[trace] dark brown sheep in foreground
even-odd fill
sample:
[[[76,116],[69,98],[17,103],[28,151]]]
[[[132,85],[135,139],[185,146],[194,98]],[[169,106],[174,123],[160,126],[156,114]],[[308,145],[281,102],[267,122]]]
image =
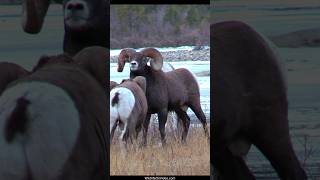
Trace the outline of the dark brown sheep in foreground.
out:
[[[106,85],[99,80],[104,78],[97,75],[101,74],[106,75],[106,69],[102,72],[93,74],[90,69],[93,66],[87,62],[95,62],[97,72],[101,67],[107,67],[106,60],[109,56],[108,52],[105,48],[97,47],[91,47],[83,50],[76,55],[73,59],[65,55],[53,57],[50,61],[44,62],[39,62],[41,65],[31,74],[13,82],[6,88],[0,98],[0,180],[29,179],[38,179],[45,180],[54,179],[105,180],[108,176],[107,170],[109,155],[109,149],[107,144],[108,136],[108,130],[106,105],[107,105]],[[80,54],[91,54],[93,58],[88,61]]]
[[[248,152],[252,144],[256,146],[265,156],[270,162],[275,169],[281,179],[300,180],[307,179],[306,174],[302,168],[294,152],[290,138],[288,123],[288,108],[286,84],[283,78],[282,73],[279,67],[278,60],[271,48],[263,38],[253,29],[244,23],[232,21],[211,24],[211,60],[214,74],[212,83],[213,114],[211,154],[213,165],[217,172],[218,179],[255,179],[246,164],[243,158]]]
[[[191,108],[201,122],[203,126],[206,135],[209,137],[207,127],[206,118],[201,108],[200,99],[200,93],[198,84],[194,76],[186,69],[182,68],[173,70],[168,72],[164,72],[161,70],[163,63],[163,59],[161,53],[157,50],[153,48],[146,48],[139,52],[132,49],[123,49],[120,54],[118,60],[118,71],[121,73],[126,62],[130,62],[130,79],[134,78],[137,76],[144,76],[147,82],[146,95],[149,107],[147,116],[144,125],[143,137],[144,139],[144,144],[146,144],[146,138],[151,114],[158,113],[159,127],[161,136],[162,144],[166,144],[165,135],[165,126],[167,119],[168,111],[174,111],[182,121],[183,125],[182,141],[185,142],[190,123],[190,119],[185,110],[189,107]],[[150,66],[147,65],[149,60],[151,57]]]

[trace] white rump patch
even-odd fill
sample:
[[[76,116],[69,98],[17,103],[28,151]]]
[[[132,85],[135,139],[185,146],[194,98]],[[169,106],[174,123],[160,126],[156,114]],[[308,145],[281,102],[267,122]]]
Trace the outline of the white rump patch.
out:
[[[128,117],[129,117],[134,107],[135,102],[135,98],[132,92],[127,88],[121,87],[117,87],[113,89],[112,89],[110,93],[110,127],[113,127],[114,124],[117,123],[116,120],[119,119],[124,123],[124,126],[126,127]],[[112,101],[114,98],[117,92],[118,94],[119,92],[119,99],[118,103],[113,106],[112,105]],[[127,129],[125,128],[123,129],[124,132]],[[111,128],[110,129],[110,134],[111,132]]]
[[[62,170],[64,164],[68,159],[78,137],[80,129],[79,114],[71,97],[61,88],[49,83],[41,82],[23,82],[7,89],[0,98],[0,147],[1,151],[0,156],[0,178],[15,180],[22,179],[26,174],[28,165],[32,176],[35,180],[52,179],[56,178]],[[16,100],[22,97],[31,102],[27,108],[27,127],[26,133],[22,135],[17,133],[15,137],[11,143],[6,142],[3,135],[6,122],[16,105]]]

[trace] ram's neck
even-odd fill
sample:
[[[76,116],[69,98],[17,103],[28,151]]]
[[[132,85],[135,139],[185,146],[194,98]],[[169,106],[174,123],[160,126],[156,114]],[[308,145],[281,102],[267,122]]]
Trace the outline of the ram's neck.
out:
[[[152,70],[149,66],[146,66],[143,70],[137,71],[130,71],[130,79],[132,79],[138,76],[142,76],[146,78],[148,80],[149,78],[154,76],[154,72]]]
[[[100,27],[102,28],[91,30],[89,30],[85,32],[77,32],[65,31],[64,41],[63,48],[64,52],[72,56],[74,55],[81,50],[86,47],[93,46],[100,46],[104,47],[109,48],[108,32],[107,28],[103,27]]]

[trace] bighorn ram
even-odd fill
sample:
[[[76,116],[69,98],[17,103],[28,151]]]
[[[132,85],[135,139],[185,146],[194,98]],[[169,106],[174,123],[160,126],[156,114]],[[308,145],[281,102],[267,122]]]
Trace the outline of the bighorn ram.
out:
[[[115,128],[118,124],[122,132],[119,138],[121,149],[124,150],[124,147],[129,139],[129,137],[131,141],[133,137],[137,138],[139,132],[140,132],[143,122],[146,117],[148,108],[147,101],[145,94],[146,90],[146,80],[143,76],[138,76],[133,79],[123,80],[122,83],[113,88],[110,93],[110,137],[112,141]]]
[[[173,129],[177,129],[177,133],[180,134],[181,134],[182,130],[182,125],[181,121],[178,121],[176,117],[174,112],[172,112],[171,117],[173,117],[174,123],[176,120],[176,126],[172,126],[175,128]],[[173,66],[169,63],[164,63],[164,65],[162,69],[165,73],[166,72],[174,70]],[[114,87],[118,85],[118,83],[114,81],[110,81],[110,85],[109,83],[110,90],[114,88]],[[153,116],[152,114],[151,119],[155,119],[153,118],[154,114]]]
[[[286,84],[279,66],[278,59],[266,41],[253,29],[244,23],[235,21],[230,21],[226,22],[222,22],[211,25],[211,41],[212,45],[211,54],[211,59],[214,74],[213,77],[213,115],[211,152],[212,162],[218,174],[221,179],[255,179],[245,163],[243,156],[247,154],[251,145],[255,145],[266,157],[275,169],[281,179],[300,180],[307,179],[305,172],[301,167],[293,149],[289,134],[288,119],[288,108]]]
[[[91,46],[95,46],[109,47],[109,40],[108,36],[109,28],[109,0],[63,0],[64,24],[65,33],[64,37],[63,50],[70,55],[74,55],[83,48]],[[50,0],[24,0],[23,5],[22,24],[24,31],[33,34],[37,33],[41,30],[45,15],[46,15],[50,2]]]
[[[96,179],[105,180],[108,176],[107,169],[108,165],[109,151],[107,144],[108,136],[107,114],[106,107],[107,101],[105,81],[101,82],[104,77],[99,77],[100,74],[106,75],[106,68],[102,72],[96,73],[92,73],[93,65],[97,66],[96,71],[102,70],[100,67],[107,67],[106,60],[109,56],[108,52],[105,48],[97,47],[91,47],[80,51],[72,60],[69,56],[63,55],[53,57],[48,61],[44,58],[30,75],[12,82],[8,86],[0,97],[0,179],[6,180],[31,179],[72,179],[87,180]],[[89,61],[84,57],[91,57]]]
[[[137,76],[144,76],[147,82],[146,95],[149,108],[148,109],[148,113],[144,125],[143,137],[144,139],[144,144],[146,144],[146,137],[151,114],[157,113],[159,120],[159,128],[161,136],[162,144],[166,144],[165,135],[165,126],[167,119],[168,111],[175,111],[183,123],[182,141],[185,142],[191,120],[185,111],[186,107],[190,107],[194,112],[202,124],[206,135],[209,137],[207,127],[206,118],[201,108],[199,87],[195,77],[187,69],[181,68],[166,73],[161,70],[163,63],[163,59],[161,53],[157,50],[153,48],[146,48],[139,52],[129,48],[127,49],[123,49],[120,54],[118,60],[118,72],[122,72],[125,64],[125,62],[130,62],[130,77],[131,79]],[[146,65],[151,57],[150,66]]]

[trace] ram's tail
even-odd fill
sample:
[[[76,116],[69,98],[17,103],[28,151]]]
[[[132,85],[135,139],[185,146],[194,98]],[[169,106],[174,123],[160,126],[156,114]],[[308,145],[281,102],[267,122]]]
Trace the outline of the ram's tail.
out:
[[[26,131],[28,121],[26,113],[27,108],[30,103],[31,102],[23,97],[19,97],[21,98],[17,99],[16,105],[14,109],[8,119],[5,126],[5,137],[6,141],[10,143],[18,133],[24,134]]]
[[[121,93],[117,92],[116,92],[113,98],[112,97],[111,105],[114,106],[119,103],[119,94]]]

